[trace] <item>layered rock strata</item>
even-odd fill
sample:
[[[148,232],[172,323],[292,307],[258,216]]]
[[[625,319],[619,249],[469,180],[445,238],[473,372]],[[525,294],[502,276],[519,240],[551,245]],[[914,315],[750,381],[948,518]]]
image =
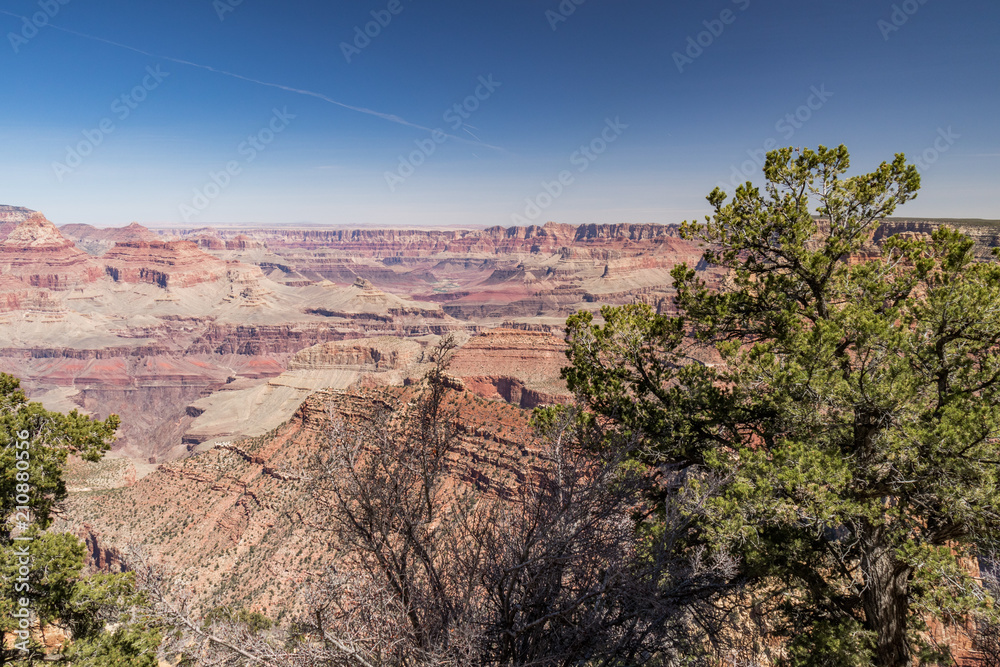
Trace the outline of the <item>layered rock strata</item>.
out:
[[[173,571],[185,570],[200,601],[277,613],[293,611],[303,603],[302,592],[337,557],[301,516],[308,508],[303,481],[303,466],[323,443],[331,414],[350,423],[371,420],[374,405],[397,405],[412,400],[411,389],[377,389],[342,392],[324,391],[311,395],[287,423],[260,437],[229,442],[191,458],[164,465],[131,486],[113,490],[95,490],[73,495],[66,515],[73,519],[60,525],[85,537],[95,561],[107,562],[119,548],[140,542]],[[447,413],[460,415],[455,423],[458,440],[449,460],[450,483],[474,486],[484,493],[505,495],[533,476],[543,451],[531,441],[526,411],[461,392],[450,392],[446,403]]]
[[[178,287],[191,287],[200,283],[218,281],[226,275],[227,268],[226,263],[204,252],[192,241],[127,241],[118,243],[101,257],[107,273],[116,282],[155,284],[161,288]]]
[[[76,285],[95,282],[101,275],[101,270],[87,254],[77,248],[72,242],[61,235],[57,228],[40,213],[32,213],[10,231],[0,244],[0,289],[8,293],[24,287],[58,290],[67,290]]]

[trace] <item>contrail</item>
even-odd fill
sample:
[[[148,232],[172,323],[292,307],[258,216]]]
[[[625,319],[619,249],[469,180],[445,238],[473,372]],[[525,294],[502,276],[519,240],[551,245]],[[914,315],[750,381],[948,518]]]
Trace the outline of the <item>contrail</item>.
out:
[[[440,128],[431,128],[408,121],[396,115],[344,103],[320,93],[256,79],[210,66],[168,56],[152,53],[132,46],[96,36],[83,33],[56,25],[50,22],[46,26],[62,32],[125,49],[147,56],[209,71],[218,74],[256,84],[316,98],[334,105],[408,127],[429,132],[441,131]],[[505,150],[501,147],[477,141],[473,142],[462,137],[444,133],[448,137],[458,141],[500,151]],[[31,20],[24,16],[0,9],[1,14],[25,20]]]

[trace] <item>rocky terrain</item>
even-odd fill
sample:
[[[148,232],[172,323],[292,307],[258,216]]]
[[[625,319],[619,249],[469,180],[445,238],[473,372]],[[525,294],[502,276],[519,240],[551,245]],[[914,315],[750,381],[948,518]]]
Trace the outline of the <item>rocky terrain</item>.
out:
[[[557,326],[572,312],[601,303],[627,303],[640,296],[652,303],[664,302],[670,292],[669,270],[680,261],[696,264],[701,252],[696,244],[678,238],[676,227],[656,225],[567,225],[550,223],[540,226],[462,230],[426,230],[412,229],[360,230],[285,229],[229,230],[192,229],[176,231],[183,238],[196,238],[201,246],[221,257],[257,264],[272,279],[283,282],[325,279],[343,283],[361,277],[387,292],[441,304],[442,311],[460,320],[497,324],[506,319],[544,322]]]
[[[59,228],[27,208],[0,207],[0,370],[21,377],[30,394],[51,409],[120,414],[124,423],[113,452],[98,465],[72,461],[67,480],[72,496],[61,526],[85,538],[97,567],[114,567],[124,547],[140,543],[193,584],[201,599],[277,613],[294,610],[305,587],[333,558],[297,514],[303,503],[302,469],[323,439],[330,412],[350,421],[368,419],[375,405],[405,400],[429,367],[429,350],[447,335],[458,344],[447,372],[462,441],[450,464],[457,480],[490,493],[505,493],[526,477],[542,452],[529,433],[527,409],[572,399],[559,373],[566,360],[561,326],[569,313],[640,301],[666,313],[671,307],[670,269],[682,262],[696,267],[709,283],[725,277],[699,263],[702,248],[679,237],[675,227],[651,225],[548,225],[474,230],[277,228],[153,230],[134,224],[115,230],[72,224]],[[976,239],[978,255],[985,260],[1000,243],[1000,223],[955,221]],[[928,234],[939,224],[935,221],[889,220],[871,238],[871,253],[891,234]]]
[[[124,423],[114,450],[139,466],[177,459],[223,439],[262,433],[287,419],[307,393],[325,387],[401,382],[414,373],[405,363],[391,374],[377,373],[359,355],[329,365],[322,351],[296,356],[315,345],[373,339],[408,341],[421,347],[449,332],[471,342],[456,358],[456,376],[473,392],[526,407],[567,399],[558,374],[563,358],[559,329],[566,316],[578,310],[638,300],[669,308],[671,268],[679,262],[696,262],[699,247],[678,237],[675,228],[655,225],[559,225],[469,230],[194,229],[153,231],[135,223],[123,228],[101,229],[82,224],[57,228],[37,212],[3,206],[0,217],[7,233],[0,246],[0,370],[21,377],[30,393],[54,409],[81,408],[97,415],[120,413]],[[332,357],[351,356],[339,349]]]
[[[160,235],[135,222],[121,228],[98,229],[90,225],[80,224],[68,224],[61,227],[62,234],[74,241],[78,247],[92,255],[101,255],[112,248],[118,243],[123,242],[160,241],[164,240]]]
[[[565,354],[566,345],[563,339],[546,331],[525,331],[501,327],[490,330],[472,338],[456,352],[448,368],[449,373],[460,380],[462,388],[484,397],[502,400],[524,408],[569,401],[571,397],[564,382],[560,378],[560,371],[567,363]]]
[[[285,422],[310,394],[320,389],[341,389],[362,384],[369,386],[401,386],[407,381],[418,377],[428,368],[424,361],[427,344],[437,338],[409,339],[382,337],[327,342],[298,352],[289,359],[287,370],[263,384],[247,381],[233,382],[214,393],[191,403],[186,413],[194,418],[183,438],[189,449],[203,451],[220,438],[262,435]]]
[[[212,256],[188,240],[159,240],[156,235],[135,225],[100,256],[82,251],[41,214],[5,209],[5,215],[16,222],[0,245],[0,368],[20,378],[30,393],[54,409],[68,410],[77,407],[98,415],[118,412],[124,420],[116,450],[140,463],[168,460],[186,455],[193,439],[185,433],[196,417],[188,406],[222,389],[262,384],[282,374],[294,353],[318,343],[380,335],[414,336],[466,329],[467,325],[445,314],[437,304],[423,303],[381,291],[363,280],[341,285],[322,280],[293,285],[271,281],[257,265]],[[296,406],[287,407],[276,423],[287,419]]]
[[[309,368],[320,357],[295,358],[305,350],[324,343],[388,337],[416,341],[421,346],[449,331],[470,342],[455,356],[454,375],[472,392],[527,407],[567,399],[558,374],[562,361],[561,325],[570,313],[607,304],[646,302],[661,312],[671,309],[670,270],[682,261],[698,267],[709,282],[722,277],[698,264],[702,249],[678,236],[676,227],[653,225],[547,225],[485,229],[328,229],[312,227],[152,230],[135,223],[122,228],[99,229],[88,225],[55,226],[38,213],[5,205],[0,212],[0,369],[22,378],[32,394],[58,410],[79,407],[98,415],[119,412],[124,424],[116,450],[139,464],[177,459],[221,439],[261,433],[286,419],[311,390],[372,381],[364,363],[336,363],[337,368]],[[976,238],[983,258],[999,242],[1000,226],[981,221],[955,221]],[[937,222],[891,219],[874,235],[874,245],[893,233],[927,233]],[[397,369],[393,382],[403,380],[407,371]]]
[[[11,294],[23,295],[32,293],[31,288],[64,291],[77,286],[95,282],[101,276],[100,268],[89,256],[60,234],[56,227],[40,213],[32,213],[12,229],[0,243],[0,285],[7,296],[7,310],[18,309],[18,302],[9,298]]]
[[[409,341],[423,349],[441,334],[458,334],[465,345],[455,356],[453,374],[470,392],[527,407],[568,399],[558,371],[564,361],[560,327],[568,315],[580,309],[596,311],[601,305],[645,302],[662,312],[671,309],[670,269],[682,262],[698,267],[710,283],[722,277],[699,263],[701,247],[678,236],[676,227],[655,225],[547,225],[480,229],[332,229],[319,227],[150,229],[136,223],[120,228],[99,229],[85,224],[57,228],[40,213],[6,205],[0,213],[0,369],[22,378],[31,394],[55,409],[82,408],[99,416],[117,411],[124,419],[116,451],[140,465],[177,459],[222,439],[259,434],[286,420],[308,392],[325,387],[401,382],[412,374],[408,366],[373,375],[371,364],[338,348],[329,364],[314,345],[371,339]],[[977,239],[977,250],[984,259],[999,242],[1000,226],[984,221],[954,221]],[[936,221],[890,220],[874,235],[873,248],[892,233],[927,234]]]
[[[24,221],[34,212],[29,209],[20,207],[5,205],[0,205],[0,240],[5,239],[10,232],[19,224]]]
[[[190,241],[159,241],[131,240],[117,242],[115,246],[102,255],[101,260],[108,274],[116,282],[154,284],[162,288],[179,287],[191,287],[202,283],[218,281],[226,276],[227,268],[226,263],[200,250],[196,244]]]
[[[62,528],[73,530],[87,541],[94,564],[114,568],[125,546],[141,544],[172,572],[182,573],[202,601],[211,600],[213,605],[233,605],[281,615],[300,606],[306,584],[317,579],[336,556],[307,523],[303,478],[305,466],[322,442],[331,414],[351,422],[371,420],[374,405],[407,402],[413,390],[398,388],[376,388],[345,391],[323,390],[309,395],[288,422],[258,437],[221,443],[197,456],[166,464],[133,484],[116,489],[79,488],[72,496]],[[445,408],[459,412],[457,445],[450,460],[450,474],[460,483],[473,486],[485,493],[505,493],[531,474],[542,451],[531,441],[526,412],[502,402],[485,400],[467,392],[451,391]]]

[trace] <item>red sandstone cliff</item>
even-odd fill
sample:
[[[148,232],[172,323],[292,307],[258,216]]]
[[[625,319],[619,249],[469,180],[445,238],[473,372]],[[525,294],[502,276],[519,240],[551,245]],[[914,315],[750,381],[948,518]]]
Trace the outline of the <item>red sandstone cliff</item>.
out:
[[[77,248],[72,242],[61,235],[57,228],[40,213],[33,213],[15,227],[0,244],[0,286],[7,290],[21,286],[59,290],[67,290],[77,285],[96,281],[102,274],[100,267],[95,264],[87,254]]]
[[[269,248],[295,248],[304,250],[335,249],[363,257],[423,257],[443,253],[463,254],[554,253],[565,247],[577,245],[623,247],[635,243],[643,243],[650,247],[669,243],[668,239],[677,240],[677,227],[653,224],[586,225],[578,226],[551,222],[527,227],[493,227],[481,230],[467,229],[295,229],[265,228],[249,230],[207,230],[203,228],[179,231],[182,236],[202,240],[206,246],[221,250],[220,242],[242,238],[241,242],[266,242]]]
[[[73,241],[80,248],[93,255],[101,255],[119,242],[150,241],[160,240],[160,236],[137,222],[133,222],[127,226],[119,228],[98,228],[85,224],[69,224],[61,226],[60,230],[63,235]]]
[[[6,238],[9,233],[19,224],[25,221],[34,212],[27,208],[3,205],[0,205],[0,241]]]
[[[206,282],[214,282],[226,275],[227,266],[224,262],[204,252],[192,241],[140,241],[119,242],[102,257],[107,273],[117,282],[156,284],[161,287],[188,287]]]
[[[296,597],[302,586],[336,558],[324,543],[316,539],[299,515],[308,505],[301,479],[302,465],[320,445],[330,411],[349,422],[371,419],[373,405],[409,401],[409,389],[379,389],[342,392],[318,392],[307,399],[290,421],[264,436],[224,444],[203,454],[163,466],[131,487],[73,495],[63,527],[85,536],[95,561],[108,562],[119,547],[140,543],[159,555],[169,566],[192,573],[192,585],[200,600],[217,605],[251,606],[268,611],[290,610],[302,601]],[[526,412],[503,403],[487,401],[463,392],[450,392],[447,407],[458,410],[458,443],[449,464],[454,483],[474,485],[485,492],[504,494],[533,473],[541,451],[531,442]]]
[[[500,328],[490,330],[472,338],[455,352],[448,369],[448,374],[458,379],[466,390],[487,398],[501,399],[527,409],[549,404],[568,402],[572,397],[560,375],[561,368],[568,365],[565,340],[547,332]]]

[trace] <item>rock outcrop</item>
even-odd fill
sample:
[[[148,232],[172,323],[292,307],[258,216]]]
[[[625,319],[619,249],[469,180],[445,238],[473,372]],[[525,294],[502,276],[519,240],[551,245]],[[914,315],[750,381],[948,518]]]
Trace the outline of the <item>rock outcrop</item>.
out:
[[[279,247],[318,250],[336,248],[360,257],[378,258],[393,257],[425,257],[443,253],[462,254],[480,253],[497,254],[558,252],[560,248],[574,245],[619,246],[640,242],[663,244],[672,238],[678,241],[676,227],[653,224],[586,225],[578,226],[550,222],[545,224],[522,227],[491,227],[483,230],[465,229],[300,229],[214,230],[208,232],[204,229],[180,230],[180,235],[201,238],[236,239],[265,241],[271,249]]]
[[[138,241],[119,242],[101,257],[107,273],[117,282],[154,284],[162,288],[179,287],[190,287],[201,283],[218,281],[226,275],[227,269],[226,263],[204,252],[192,241]]]
[[[229,288],[229,294],[224,298],[230,302],[236,303],[243,307],[258,308],[268,306],[271,302],[269,298],[274,295],[273,291],[264,285],[265,281],[263,273],[259,267],[251,265],[245,265],[234,262],[228,266],[226,277]]]
[[[31,213],[26,219],[16,225],[0,243],[0,289],[7,291],[20,286],[56,290],[67,290],[79,285],[96,281],[101,275],[101,270],[86,253],[80,250],[68,239],[61,235],[57,228],[40,213]]]
[[[472,338],[455,352],[448,369],[449,374],[461,380],[464,389],[486,398],[498,398],[525,408],[533,408],[542,405],[568,402],[572,397],[560,375],[561,368],[568,365],[565,341],[547,332],[499,328],[490,330]]]
[[[291,358],[288,366],[289,370],[314,370],[347,367],[361,371],[375,371],[402,370],[422,361],[424,357],[424,348],[418,341],[386,337],[373,339],[358,339],[325,343],[300,351]]]
[[[100,229],[87,224],[69,224],[59,227],[62,234],[73,241],[80,248],[93,255],[102,255],[117,243],[124,242],[149,242],[163,240],[160,236],[137,222],[133,222],[125,227]]]
[[[0,205],[0,241],[6,238],[9,233],[19,224],[27,219],[34,211],[26,208],[13,206]]]
[[[258,263],[265,272],[279,268],[284,275],[349,283],[360,277],[381,290],[441,304],[443,311],[457,319],[495,323],[509,319],[550,318],[552,324],[590,303],[629,303],[638,290],[656,294],[645,298],[667,300],[672,293],[670,271],[679,262],[697,263],[701,251],[697,244],[679,238],[676,227],[657,225],[595,225],[577,226],[549,223],[537,226],[467,230],[423,230],[401,229],[375,230],[257,230],[243,233],[267,244],[268,252],[220,252],[220,256]],[[219,230],[220,238],[233,232]]]
[[[220,443],[218,447],[182,461],[166,464],[131,486],[72,495],[62,526],[75,532],[85,529],[92,554],[106,563],[113,561],[118,548],[135,542],[153,546],[167,566],[189,572],[199,600],[217,605],[250,606],[266,612],[294,611],[303,601],[300,595],[303,586],[337,558],[301,517],[308,506],[301,467],[322,445],[330,413],[347,422],[372,420],[373,406],[406,404],[413,396],[409,389],[373,389],[346,391],[321,391],[310,396],[288,422],[264,435],[246,440]],[[449,414],[460,415],[455,423],[458,439],[448,464],[452,483],[474,486],[485,493],[505,495],[534,475],[543,452],[529,439],[528,413],[503,403],[487,401],[464,392],[450,392],[445,406]]]
[[[190,449],[202,451],[204,444],[237,437],[262,435],[289,419],[309,394],[322,389],[343,389],[363,383],[368,386],[400,386],[410,377],[421,375],[426,366],[424,346],[418,341],[388,337],[379,337],[327,342],[300,351],[291,357],[286,371],[262,384],[236,381],[208,396],[203,397],[187,406],[187,415],[195,417],[182,438]]]
[[[438,229],[244,229],[150,230],[136,223],[116,230],[69,224],[59,232],[39,214],[9,207],[1,210],[7,223],[18,222],[0,248],[0,341],[0,369],[22,377],[33,396],[55,396],[59,406],[76,405],[101,415],[117,411],[125,423],[115,449],[139,462],[170,460],[222,437],[235,437],[284,420],[304,393],[325,386],[399,384],[420,375],[420,357],[434,337],[457,332],[462,339],[509,321],[513,327],[558,328],[569,313],[610,303],[670,302],[669,269],[678,262],[697,258],[698,247],[677,237],[676,228],[656,225],[541,225],[480,230]],[[528,407],[566,399],[558,374],[561,356],[558,339],[516,341],[508,335],[494,334],[460,352],[455,382],[483,396]],[[273,418],[262,421],[237,404],[242,400]],[[382,337],[377,344],[349,342]]]

